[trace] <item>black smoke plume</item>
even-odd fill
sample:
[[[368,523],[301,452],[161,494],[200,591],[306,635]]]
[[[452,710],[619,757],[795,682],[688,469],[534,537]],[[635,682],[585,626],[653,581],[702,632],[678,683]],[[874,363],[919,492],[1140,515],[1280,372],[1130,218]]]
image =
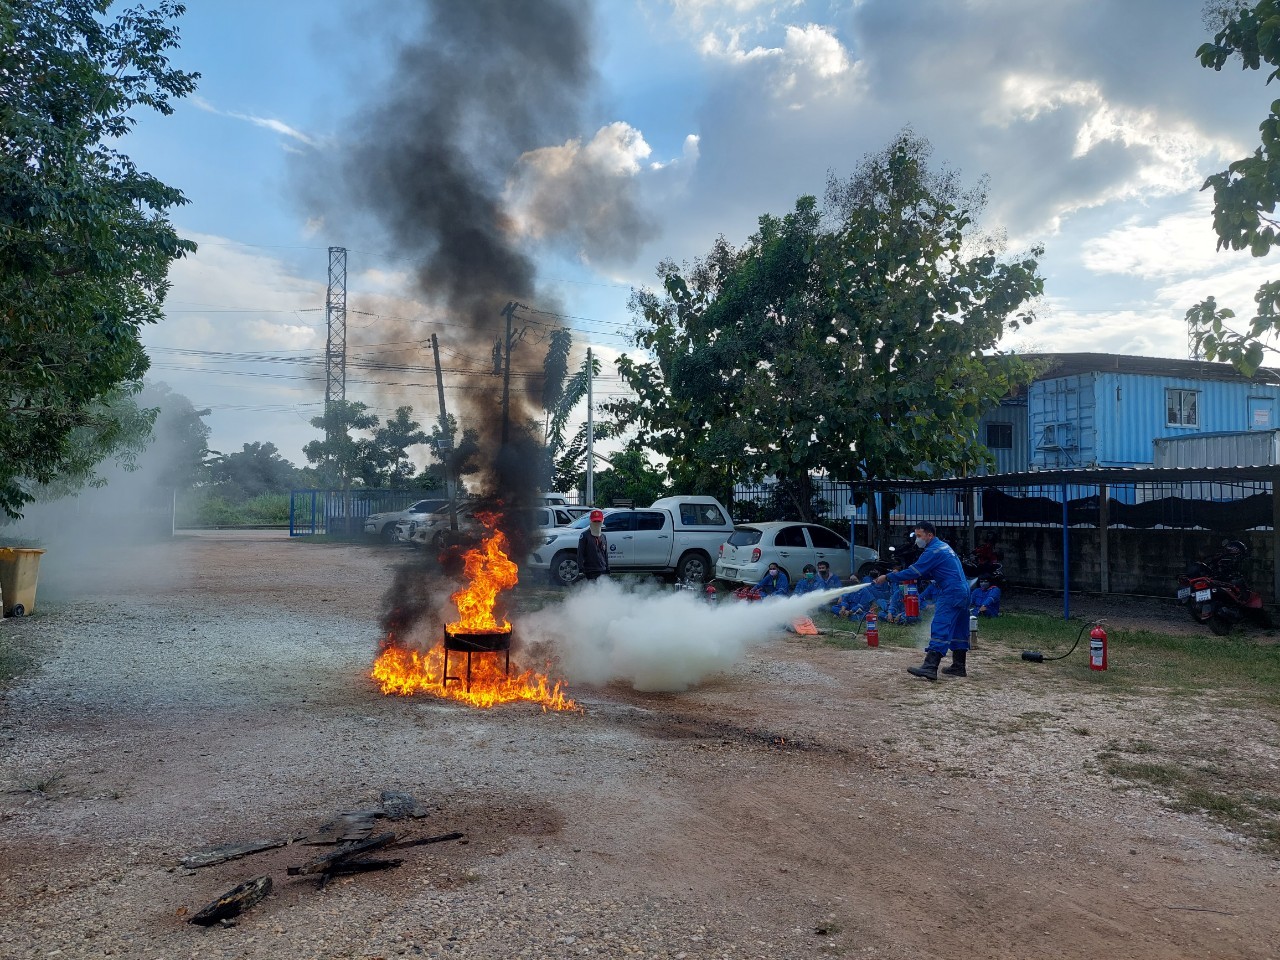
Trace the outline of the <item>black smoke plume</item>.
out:
[[[518,511],[534,504],[542,447],[539,433],[542,356],[532,343],[517,343],[511,354],[510,407],[503,443],[502,378],[492,373],[493,344],[505,338],[506,322],[500,313],[509,301],[543,305],[555,302],[538,289],[534,264],[519,242],[503,204],[505,182],[525,152],[568,139],[580,131],[583,106],[593,88],[592,48],[593,20],[590,0],[410,0],[397,9],[410,14],[396,32],[399,44],[389,82],[364,104],[339,146],[337,196],[345,218],[372,219],[377,233],[402,257],[413,262],[417,297],[432,305],[444,324],[439,335],[453,354],[463,354],[478,371],[465,379],[447,376],[449,411],[481,434],[482,493],[501,504],[504,527],[518,556],[529,545]],[[387,598],[397,617],[429,607],[425,597],[406,597],[400,581]],[[517,313],[514,326],[517,331],[528,323]],[[430,364],[429,349],[416,362]]]

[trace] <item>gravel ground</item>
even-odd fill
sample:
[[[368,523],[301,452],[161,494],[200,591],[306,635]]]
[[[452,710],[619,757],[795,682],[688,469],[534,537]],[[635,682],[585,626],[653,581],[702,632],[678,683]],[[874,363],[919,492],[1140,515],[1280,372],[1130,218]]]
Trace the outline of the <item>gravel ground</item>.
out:
[[[0,642],[34,652],[42,665],[3,691],[0,710],[0,957],[607,957],[699,958],[922,957],[1276,957],[1278,862],[1254,844],[1201,816],[1175,811],[1157,791],[1107,776],[1096,760],[1105,744],[1206,742],[1275,783],[1280,756],[1278,720],[1255,707],[1092,682],[1063,682],[975,652],[971,679],[926,686],[902,673],[917,655],[908,649],[843,650],[779,633],[727,672],[683,695],[641,694],[620,686],[572,689],[582,713],[549,715],[524,705],[480,711],[440,700],[383,698],[367,676],[378,635],[379,601],[398,556],[391,550],[301,543],[269,533],[200,535],[122,552],[108,568],[50,567],[41,582],[42,616],[0,624]],[[336,879],[326,887],[285,873],[319,848],[290,846],[193,872],[176,863],[200,845],[299,834],[343,811],[374,805],[384,789],[408,790],[433,808],[412,834],[463,831],[466,841],[405,849],[400,869]],[[231,927],[195,928],[185,918],[234,884],[263,873],[274,877],[274,893]]]

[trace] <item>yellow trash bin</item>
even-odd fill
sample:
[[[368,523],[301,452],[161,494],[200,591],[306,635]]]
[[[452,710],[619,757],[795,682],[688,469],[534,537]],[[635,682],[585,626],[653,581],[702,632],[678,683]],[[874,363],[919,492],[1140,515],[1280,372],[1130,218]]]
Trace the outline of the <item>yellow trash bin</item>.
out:
[[[0,600],[2,600],[4,617],[23,616],[34,612],[40,557],[46,550],[22,548],[0,548]]]

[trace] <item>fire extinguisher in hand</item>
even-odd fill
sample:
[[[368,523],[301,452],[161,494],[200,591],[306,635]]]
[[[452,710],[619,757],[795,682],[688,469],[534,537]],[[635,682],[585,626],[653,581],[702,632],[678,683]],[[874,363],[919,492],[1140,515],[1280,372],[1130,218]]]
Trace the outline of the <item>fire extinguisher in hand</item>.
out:
[[[1108,639],[1107,634],[1100,623],[1095,625],[1090,634],[1090,648],[1089,665],[1091,670],[1105,671],[1108,666]]]

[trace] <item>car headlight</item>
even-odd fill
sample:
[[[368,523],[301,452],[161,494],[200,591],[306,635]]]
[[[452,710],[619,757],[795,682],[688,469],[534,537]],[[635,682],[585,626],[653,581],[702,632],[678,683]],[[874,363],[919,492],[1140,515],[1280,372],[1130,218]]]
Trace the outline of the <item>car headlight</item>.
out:
[[[550,545],[558,539],[558,535],[550,535],[544,538],[544,545]]]

